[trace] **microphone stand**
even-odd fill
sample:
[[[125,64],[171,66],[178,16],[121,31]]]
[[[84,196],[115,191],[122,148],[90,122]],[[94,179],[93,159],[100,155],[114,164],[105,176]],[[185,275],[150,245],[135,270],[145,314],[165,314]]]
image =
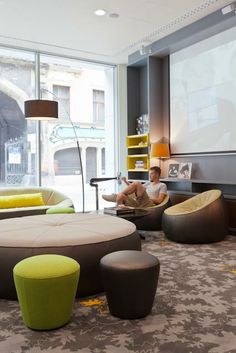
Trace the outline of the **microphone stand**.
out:
[[[120,179],[121,175],[121,173],[118,173],[117,177],[108,177],[92,178],[90,180],[90,186],[95,187],[96,193],[96,208],[97,212],[99,209],[99,205],[98,190],[98,185],[97,183],[99,182],[111,180],[118,180],[116,181],[120,184],[121,183]]]

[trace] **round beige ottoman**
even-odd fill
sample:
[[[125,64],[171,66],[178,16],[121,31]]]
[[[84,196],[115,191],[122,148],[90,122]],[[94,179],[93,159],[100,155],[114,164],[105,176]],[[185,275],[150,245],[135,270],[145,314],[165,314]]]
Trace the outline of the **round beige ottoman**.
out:
[[[105,255],[118,250],[141,250],[141,243],[140,238],[133,223],[117,217],[99,214],[80,214],[54,214],[33,216],[0,220],[0,227],[0,298],[16,299],[16,293],[13,280],[12,270],[17,263],[25,258],[35,255],[46,254],[55,254],[67,256],[76,260],[80,265],[80,280],[77,292],[77,296],[91,295],[102,291],[103,287],[100,275],[99,263],[101,258]]]

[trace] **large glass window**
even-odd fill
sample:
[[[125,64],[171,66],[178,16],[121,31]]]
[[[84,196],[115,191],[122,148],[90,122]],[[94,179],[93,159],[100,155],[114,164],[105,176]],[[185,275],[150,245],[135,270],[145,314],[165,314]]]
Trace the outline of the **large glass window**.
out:
[[[98,122],[104,123],[105,117],[105,98],[104,91],[102,90],[93,90],[93,120],[95,123]]]
[[[24,101],[35,96],[35,58],[34,54],[22,51],[0,48],[0,185],[9,187],[16,186],[34,185],[36,181],[36,126],[35,122],[27,122],[24,117]]]
[[[78,152],[77,139],[81,153],[85,184],[85,210],[91,210],[96,208],[95,196],[95,189],[89,185],[90,178],[107,175],[112,178],[115,174],[114,125],[114,69],[108,66],[86,63],[77,60],[67,59],[46,55],[40,55],[41,72],[40,79],[43,84],[45,98],[57,100],[61,103],[58,122],[54,123],[41,122],[42,158],[42,184],[56,189],[66,194],[72,198],[77,210],[82,211],[82,186],[81,169]],[[114,192],[114,181],[99,183],[99,196],[100,207],[104,207],[100,194]],[[95,91],[92,87],[99,87]]]
[[[85,210],[91,210],[96,208],[95,190],[89,183],[91,178],[103,176],[114,177],[116,173],[115,162],[115,150],[114,87],[114,68],[110,66],[83,62],[73,59],[62,58],[57,56],[37,54],[38,60],[35,53],[12,49],[0,48],[0,186],[17,186],[38,185],[40,181],[42,185],[51,187],[66,194],[71,197],[77,210],[82,211],[82,168],[85,182]],[[57,100],[59,104],[59,120],[53,123],[45,121],[37,122],[24,120],[24,101],[36,98],[36,86],[40,87],[39,96],[44,99]],[[115,183],[113,179],[107,182],[99,183],[100,207],[104,206],[101,193],[110,193],[114,191]],[[82,158],[82,167],[79,158],[79,150]],[[40,72],[36,79],[35,72]],[[42,135],[37,135],[40,130]],[[40,171],[36,167],[40,165]]]

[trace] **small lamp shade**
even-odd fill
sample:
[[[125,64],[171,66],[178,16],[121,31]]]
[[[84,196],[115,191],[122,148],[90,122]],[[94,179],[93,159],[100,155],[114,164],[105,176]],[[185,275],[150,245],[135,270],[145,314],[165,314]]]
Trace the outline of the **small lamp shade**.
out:
[[[29,120],[50,120],[57,119],[58,117],[58,102],[54,101],[46,100],[27,100],[29,101],[25,101],[24,106],[25,104],[25,118]]]
[[[167,143],[155,143],[151,144],[151,158],[169,158],[170,156],[169,148],[169,144]]]

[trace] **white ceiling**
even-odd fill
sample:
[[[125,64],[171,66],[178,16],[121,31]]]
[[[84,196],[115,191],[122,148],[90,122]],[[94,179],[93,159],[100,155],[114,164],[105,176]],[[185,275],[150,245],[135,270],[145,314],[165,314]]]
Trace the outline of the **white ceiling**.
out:
[[[129,54],[140,48],[142,44],[146,45],[219,9],[232,2],[228,0],[0,0],[0,43],[68,55],[111,63],[125,63]],[[97,17],[92,13],[99,8],[105,9],[108,14],[103,17]],[[109,17],[109,13],[118,13],[120,18],[114,19]]]

